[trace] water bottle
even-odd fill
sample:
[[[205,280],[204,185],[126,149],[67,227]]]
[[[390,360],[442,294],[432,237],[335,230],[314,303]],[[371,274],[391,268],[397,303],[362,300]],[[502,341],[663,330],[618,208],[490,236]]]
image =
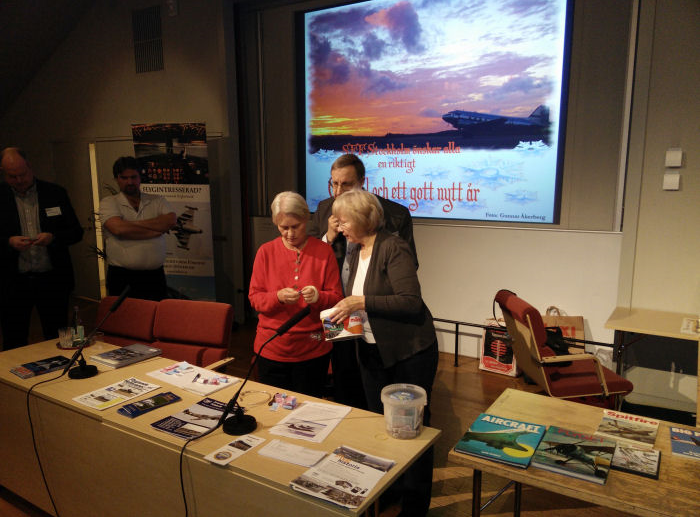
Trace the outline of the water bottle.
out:
[[[79,312],[79,307],[74,305],[73,320],[72,328],[73,330],[73,340],[74,346],[81,344],[84,339],[84,327],[81,320]]]

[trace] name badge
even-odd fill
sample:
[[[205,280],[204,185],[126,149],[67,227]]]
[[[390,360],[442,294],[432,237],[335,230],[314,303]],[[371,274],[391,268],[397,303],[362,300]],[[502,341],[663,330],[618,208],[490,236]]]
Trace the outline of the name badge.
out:
[[[60,216],[62,212],[60,206],[58,206],[54,207],[46,208],[45,210],[47,217],[49,217]]]

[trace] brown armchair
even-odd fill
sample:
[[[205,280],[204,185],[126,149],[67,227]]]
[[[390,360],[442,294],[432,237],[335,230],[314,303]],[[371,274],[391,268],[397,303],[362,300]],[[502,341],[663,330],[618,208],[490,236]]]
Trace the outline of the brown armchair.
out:
[[[501,308],[512,343],[514,354],[518,367],[550,396],[603,407],[616,407],[622,398],[633,390],[632,383],[601,365],[597,357],[587,353],[557,356],[546,344],[546,330],[540,313],[531,305],[508,290],[501,290],[495,295],[495,300]],[[567,366],[560,364],[571,363]]]

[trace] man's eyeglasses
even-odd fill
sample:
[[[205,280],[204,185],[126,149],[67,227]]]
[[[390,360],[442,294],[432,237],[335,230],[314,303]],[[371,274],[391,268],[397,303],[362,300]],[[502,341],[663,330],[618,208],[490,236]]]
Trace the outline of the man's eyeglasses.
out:
[[[331,179],[329,179],[328,184],[330,189],[334,191],[339,190],[348,191],[346,190],[351,190],[355,188],[356,184],[355,182],[345,182],[341,183],[335,182]]]

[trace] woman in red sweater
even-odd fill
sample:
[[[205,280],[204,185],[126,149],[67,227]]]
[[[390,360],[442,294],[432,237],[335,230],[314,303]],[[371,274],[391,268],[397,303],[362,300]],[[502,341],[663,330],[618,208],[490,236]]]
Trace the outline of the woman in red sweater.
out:
[[[281,236],[262,245],[256,255],[250,284],[249,299],[259,318],[254,348],[258,354],[262,345],[288,319],[308,304],[311,308],[310,314],[287,332],[271,341],[263,350],[257,364],[260,382],[284,389],[316,396],[322,396],[328,369],[332,344],[324,340],[319,311],[332,307],[343,298],[336,258],[330,245],[307,235],[306,228],[310,218],[309,209],[303,197],[295,192],[282,192],[275,197],[271,206],[273,223],[277,225]]]

